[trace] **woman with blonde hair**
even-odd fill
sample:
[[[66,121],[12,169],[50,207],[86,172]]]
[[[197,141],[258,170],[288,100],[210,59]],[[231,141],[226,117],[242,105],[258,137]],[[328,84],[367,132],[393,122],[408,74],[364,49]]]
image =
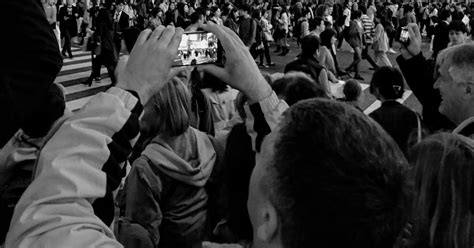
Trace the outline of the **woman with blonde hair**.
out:
[[[152,242],[153,247],[194,247],[207,237],[209,219],[208,208],[211,203],[209,189],[209,183],[211,174],[218,163],[222,149],[218,148],[212,137],[190,126],[191,122],[191,94],[186,86],[176,76],[160,92],[153,96],[145,106],[145,110],[140,127],[149,138],[146,147],[139,158],[135,160],[125,185],[125,214],[118,240],[127,247],[139,247],[134,245]],[[140,237],[133,236],[137,229],[147,231]]]
[[[474,247],[474,219],[473,215],[474,207],[473,185],[474,173],[474,141],[461,135],[446,133],[440,133],[429,137],[414,146],[409,156],[414,172],[414,206],[413,235],[410,239],[410,247],[444,248],[469,247]]]

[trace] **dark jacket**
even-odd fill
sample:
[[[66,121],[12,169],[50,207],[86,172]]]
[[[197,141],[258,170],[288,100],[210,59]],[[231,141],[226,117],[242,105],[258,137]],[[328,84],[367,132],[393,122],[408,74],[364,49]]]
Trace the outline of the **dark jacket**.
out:
[[[449,35],[448,24],[444,21],[440,21],[438,25],[436,27],[434,32],[433,47],[433,57],[436,58],[436,57],[439,52],[447,47],[449,43]]]
[[[125,29],[129,27],[129,18],[128,14],[127,14],[123,11],[122,11],[120,16],[118,22],[117,21],[116,23],[114,19],[114,24],[115,32],[118,33],[122,33]],[[115,13],[114,14],[115,16]]]
[[[0,1],[0,9],[4,12],[0,16],[1,23],[4,23],[3,31],[6,36],[0,40],[0,47],[5,48],[2,53],[2,62],[0,62],[0,108],[2,112],[2,120],[0,124],[0,148],[4,145],[20,128],[31,137],[42,137],[48,132],[53,122],[64,113],[60,112],[55,115],[46,115],[44,111],[57,107],[47,105],[48,92],[62,66],[62,59],[55,36],[46,18],[40,1],[21,0],[13,1]]]
[[[321,66],[317,60],[313,57],[308,57],[304,56],[297,59],[291,62],[285,66],[285,68],[284,72],[286,73],[290,71],[298,71],[303,72],[311,76],[311,78],[316,81],[314,82],[319,82],[319,75],[321,71],[324,67]]]
[[[438,130],[450,130],[454,128],[454,125],[447,117],[440,113],[438,109],[441,102],[441,97],[438,89],[433,88],[435,81],[433,77],[433,67],[425,58],[421,52],[419,54],[409,60],[405,60],[402,56],[398,56],[396,60],[401,70],[408,85],[423,107],[422,113],[424,125],[432,132]]]
[[[251,18],[250,17],[246,18],[241,18],[239,25],[239,36],[243,42],[247,47],[251,46],[255,41],[256,31],[257,25],[255,21]]]
[[[77,23],[76,19],[77,19],[76,15],[78,15],[77,8],[73,6],[71,6],[71,11],[68,11],[67,6],[68,5],[64,5],[64,6],[60,8],[58,16],[59,16],[58,21],[59,21],[60,31],[63,32],[69,31],[71,37],[77,36],[77,32],[78,28],[77,27]]]
[[[148,237],[143,238],[151,240],[155,247],[191,247],[202,242],[206,235],[207,230],[206,226],[208,215],[209,196],[205,187],[209,180],[213,171],[219,160],[218,151],[221,151],[208,135],[193,128],[189,128],[184,134],[174,138],[172,142],[167,142],[157,137],[147,146],[141,157],[135,160],[125,185],[125,220],[130,223],[138,224],[148,231]],[[119,238],[126,247],[135,247],[129,241]]]
[[[100,39],[101,45],[101,54],[104,58],[103,60],[105,65],[112,65],[117,63],[118,59],[118,53],[115,47],[114,38],[114,26],[112,17],[109,10],[105,8],[100,8],[97,19],[97,26],[94,35]],[[126,13],[122,13],[122,15]]]
[[[405,106],[396,101],[386,101],[382,103],[381,107],[376,110],[369,115],[372,118],[382,126],[385,130],[396,142],[399,146],[402,151],[406,154],[407,150],[408,141],[411,133],[417,130],[418,126],[418,122],[416,113]]]

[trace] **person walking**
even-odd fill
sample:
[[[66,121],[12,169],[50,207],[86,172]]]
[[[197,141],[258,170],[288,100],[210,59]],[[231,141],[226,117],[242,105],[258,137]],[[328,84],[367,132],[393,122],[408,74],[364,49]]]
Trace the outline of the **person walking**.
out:
[[[353,14],[353,20],[351,20],[350,25],[347,32],[347,41],[354,51],[354,59],[353,61],[346,70],[346,72],[354,71],[355,73],[354,79],[360,80],[364,80],[359,73],[359,69],[360,63],[362,59],[362,41],[363,29],[361,21],[361,16],[362,12],[360,10],[356,10]]]
[[[260,62],[259,66],[265,67],[266,68],[270,66],[274,66],[276,64],[275,63],[271,61],[271,58],[269,48],[269,43],[274,40],[273,39],[271,33],[271,29],[272,27],[267,18],[268,18],[269,14],[267,10],[263,10],[263,14],[260,19],[259,24],[261,28],[262,32],[262,41],[264,49],[263,50],[260,54]],[[266,64],[263,63],[264,59],[264,55],[266,59]]]
[[[362,59],[364,59],[368,61],[372,67],[371,69],[375,69],[379,67],[378,66],[377,64],[372,58],[369,54],[369,48],[373,45],[374,35],[374,23],[367,14],[367,9],[365,5],[361,5],[360,4],[359,9],[362,13],[361,20],[363,28],[363,44],[364,46],[362,52]]]
[[[114,34],[113,21],[108,8],[100,8],[97,18],[97,25],[96,30],[92,38],[96,40],[96,44],[98,47],[98,49],[92,49],[92,71],[90,77],[83,83],[91,87],[93,81],[101,81],[101,76],[100,72],[102,64],[106,67],[113,86],[117,83],[115,75],[115,68],[117,64],[118,60],[118,52],[116,48],[114,38]]]
[[[386,34],[384,27],[386,24],[387,26],[386,22],[388,22],[387,18],[382,16],[381,19],[377,17],[375,19],[375,25],[376,23],[374,38],[374,42],[373,47],[375,55],[375,63],[379,65],[380,66],[389,66],[391,67],[392,65],[386,53],[388,50],[388,42],[389,44],[387,32]]]
[[[73,0],[67,0],[67,4],[61,8],[59,12],[59,16],[60,30],[62,38],[64,38],[64,43],[62,51],[62,56],[67,57],[66,52],[71,60],[73,57],[71,49],[71,39],[77,35],[77,24],[76,19],[78,16],[77,10],[72,4]]]

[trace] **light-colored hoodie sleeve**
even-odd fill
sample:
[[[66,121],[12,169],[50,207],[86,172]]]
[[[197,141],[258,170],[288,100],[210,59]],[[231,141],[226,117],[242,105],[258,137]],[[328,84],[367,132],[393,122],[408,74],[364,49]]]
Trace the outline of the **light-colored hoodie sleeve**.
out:
[[[22,196],[15,209],[4,247],[123,247],[115,239],[112,230],[95,216],[92,205],[95,199],[103,197],[117,178],[109,172],[117,172],[119,161],[123,161],[131,150],[138,136],[138,120],[143,109],[138,99],[129,92],[113,87],[105,93],[100,93],[95,96],[78,112],[62,124],[43,148],[39,156],[34,180]]]
[[[246,128],[248,133],[252,140],[252,146],[254,151],[260,152],[260,147],[263,141],[264,137],[270,133],[274,130],[278,123],[282,114],[288,107],[287,103],[279,98],[274,91],[270,96],[259,102],[251,105],[246,104],[245,109],[247,117],[246,122]]]

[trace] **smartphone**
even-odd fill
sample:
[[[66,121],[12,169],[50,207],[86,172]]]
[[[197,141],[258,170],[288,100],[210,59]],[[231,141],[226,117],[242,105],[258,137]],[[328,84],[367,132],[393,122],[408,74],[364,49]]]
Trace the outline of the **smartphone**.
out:
[[[400,35],[399,40],[400,43],[406,46],[409,45],[410,42],[408,29],[406,25],[405,27],[402,27]]]
[[[211,64],[216,63],[217,59],[217,55],[218,43],[217,37],[213,34],[209,32],[203,31],[198,31],[196,32],[186,32],[183,34],[181,42],[178,49],[178,53],[172,65],[173,67],[186,66],[206,64]]]

